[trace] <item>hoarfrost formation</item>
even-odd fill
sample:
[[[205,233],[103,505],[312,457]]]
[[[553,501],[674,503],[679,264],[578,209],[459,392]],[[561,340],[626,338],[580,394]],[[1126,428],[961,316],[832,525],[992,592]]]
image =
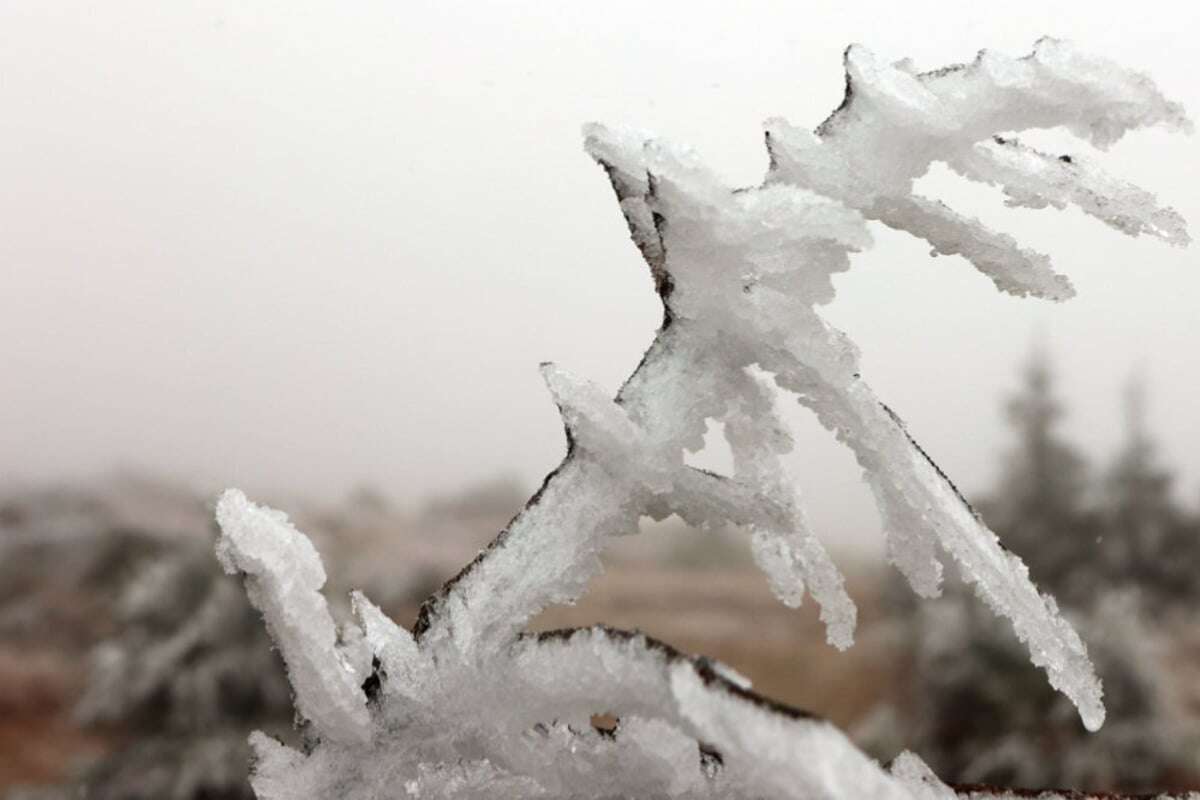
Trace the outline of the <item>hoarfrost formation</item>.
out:
[[[567,428],[568,455],[526,507],[484,552],[424,604],[412,635],[360,595],[354,597],[357,625],[338,632],[319,592],[325,575],[312,545],[283,517],[230,490],[219,501],[220,557],[228,570],[242,573],[288,665],[309,743],[302,753],[256,733],[255,790],[263,799],[417,797],[916,798],[954,796],[915,757],[905,756],[887,773],[830,724],[759,697],[735,672],[636,634],[602,628],[530,635],[521,632],[540,609],[575,600],[600,568],[598,553],[610,537],[637,532],[639,517],[677,515],[699,528],[735,523],[749,531],[753,553],[781,601],[794,607],[809,592],[819,604],[830,642],[844,649],[853,641],[856,610],[838,570],[806,522],[800,499],[779,458],[793,445],[774,408],[779,395],[793,396],[854,453],[882,513],[892,561],[922,597],[938,595],[946,552],[989,605],[1010,622],[1052,684],[1073,700],[1089,729],[1103,724],[1102,690],[1078,636],[910,435],[859,375],[857,348],[816,311],[834,297],[832,275],[850,268],[850,254],[870,246],[869,219],[926,239],[934,253],[961,255],[1006,292],[1062,300],[1073,290],[1045,257],[930,198],[913,195],[913,182],[938,160],[968,178],[999,186],[1012,204],[1036,208],[1072,204],[1128,235],[1150,234],[1180,246],[1189,240],[1179,215],[1080,157],[1048,155],[1020,144],[1014,132],[1060,126],[1103,149],[1132,129],[1157,124],[1184,130],[1190,123],[1145,77],[1047,38],[1021,60],[984,52],[972,63],[927,73],[881,62],[860,46],[847,49],[845,102],[811,134],[774,119],[765,126],[771,166],[762,186],[736,190],[721,184],[693,153],[636,133],[587,126],[585,148],[605,170],[664,305],[664,323],[642,362],[615,397],[551,364],[541,368]],[[687,467],[683,454],[700,449],[709,419],[722,422],[735,462],[730,476]],[[604,711],[620,719],[615,733],[593,730],[590,716]]]

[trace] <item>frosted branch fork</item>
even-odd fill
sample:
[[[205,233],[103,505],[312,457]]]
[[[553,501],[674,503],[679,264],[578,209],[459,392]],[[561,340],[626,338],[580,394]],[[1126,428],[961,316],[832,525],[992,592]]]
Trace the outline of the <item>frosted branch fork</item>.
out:
[[[409,794],[474,797],[474,788],[530,796],[591,796],[659,791],[665,796],[943,797],[908,759],[900,775],[884,773],[828,724],[759,699],[734,675],[641,637],[601,628],[534,638],[521,634],[530,619],[549,604],[573,602],[600,568],[598,554],[610,537],[636,532],[640,518],[677,515],[700,528],[734,524],[750,531],[755,559],[783,603],[798,605],[806,591],[815,595],[833,645],[850,646],[857,614],[841,576],[805,520],[801,501],[779,458],[793,444],[773,405],[781,391],[793,396],[854,453],[882,513],[890,558],[922,597],[940,591],[944,550],[991,608],[1008,619],[1052,684],[1074,701],[1089,729],[1103,722],[1102,690],[1080,639],[922,449],[860,376],[858,350],[816,312],[834,297],[832,275],[850,268],[850,254],[870,245],[867,222],[874,219],[928,241],[935,253],[961,255],[1006,292],[1062,300],[1074,290],[1043,256],[930,198],[912,195],[913,182],[939,160],[966,178],[1000,186],[1013,206],[1076,206],[1126,234],[1150,234],[1178,246],[1189,241],[1182,219],[1143,190],[1106,175],[1086,158],[1045,154],[1017,142],[1014,131],[1061,126],[1102,149],[1132,129],[1157,124],[1186,130],[1187,119],[1148,79],[1056,41],[1042,40],[1021,60],[983,52],[973,63],[920,74],[905,63],[885,65],[860,46],[846,50],[846,100],[813,134],[773,119],[765,125],[770,167],[762,185],[739,190],[723,186],[694,154],[643,135],[588,125],[585,148],[605,170],[665,307],[662,326],[642,361],[615,397],[551,364],[541,368],[566,426],[568,454],[525,508],[485,551],[424,604],[412,636],[356,595],[357,626],[338,634],[318,592],[325,577],[311,545],[280,516],[229,492],[220,502],[221,556],[228,570],[242,572],[288,663],[300,712],[313,726],[310,751],[298,754],[259,736],[256,789],[262,797],[328,796],[320,791],[296,792],[302,778],[339,796],[369,797],[402,779]],[[735,461],[732,475],[719,475],[687,466],[683,454],[700,449],[709,420],[721,421]],[[592,732],[587,716],[603,710],[621,717],[615,738]],[[492,708],[492,693],[514,701]],[[620,774],[603,771],[620,759]]]

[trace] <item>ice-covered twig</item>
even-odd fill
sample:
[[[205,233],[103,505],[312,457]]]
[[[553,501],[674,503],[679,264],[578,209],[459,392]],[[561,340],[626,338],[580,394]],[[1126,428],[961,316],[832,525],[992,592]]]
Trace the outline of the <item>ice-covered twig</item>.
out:
[[[360,687],[365,675],[339,651],[334,623],[320,590],[327,579],[320,558],[308,538],[294,529],[283,513],[254,505],[240,492],[232,490],[223,495],[217,509],[217,520],[223,532],[216,551],[226,572],[244,574],[251,602],[260,610],[286,662],[296,699],[297,711],[329,740],[347,743],[365,743],[371,736],[370,719]]]
[[[1048,257],[1017,247],[1015,241],[926,198],[912,196],[912,183],[940,160],[970,178],[1002,185],[1012,201],[1031,207],[1072,203],[1125,233],[1153,232],[1175,244],[1187,243],[1182,221],[1171,209],[1159,210],[1151,194],[1107,177],[1070,157],[1050,163],[1026,149],[996,149],[1015,131],[1061,127],[1103,149],[1133,130],[1155,124],[1188,131],[1192,126],[1179,105],[1165,99],[1150,79],[1103,58],[1081,53],[1067,43],[1047,38],[1039,41],[1030,55],[1015,59],[983,50],[972,63],[916,74],[907,63],[886,65],[864,48],[855,45],[846,50],[846,94],[842,105],[813,133],[796,129],[783,120],[769,120],[765,128],[772,164],[767,180],[804,186],[839,199],[866,216],[929,241],[935,253],[962,255],[1006,292],[1062,300],[1074,294],[1069,282],[1051,269]]]
[[[1022,144],[1017,139],[994,136],[991,141],[982,142],[946,163],[963,177],[1001,187],[1007,197],[1006,204],[1031,208],[1076,206],[1085,213],[1131,236],[1150,235],[1177,246],[1185,246],[1191,242],[1184,221],[1175,209],[1160,207],[1152,194],[1143,189],[1110,176],[1090,159],[1079,155],[1051,155]]]

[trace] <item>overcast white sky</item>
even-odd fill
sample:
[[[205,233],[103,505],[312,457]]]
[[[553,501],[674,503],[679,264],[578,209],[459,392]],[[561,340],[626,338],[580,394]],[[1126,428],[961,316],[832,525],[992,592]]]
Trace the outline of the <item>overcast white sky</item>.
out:
[[[815,126],[842,98],[841,52],[851,41],[928,68],[971,58],[980,46],[1023,55],[1041,34],[1055,34],[1149,72],[1166,92],[1200,114],[1197,4],[730,2],[476,3],[395,1],[350,3],[0,2],[0,485],[84,477],[119,467],[196,483],[332,499],[365,482],[403,500],[509,471],[533,486],[563,453],[560,425],[535,367],[547,359],[614,389],[635,364],[660,319],[658,304],[602,173],[581,151],[579,125],[590,120],[637,126],[694,146],[733,183],[757,183],[766,167],[759,123],[772,115]],[[876,247],[837,280],[839,298],[828,313],[864,350],[864,373],[941,464],[969,491],[987,486],[1006,435],[999,404],[1039,325],[1051,341],[1071,415],[1067,429],[1099,459],[1114,450],[1120,435],[1119,386],[1138,361],[1150,376],[1152,425],[1188,496],[1200,491],[1200,381],[1197,377],[1199,254],[1122,236],[1073,212],[1007,210],[993,192],[936,176],[931,190],[1053,256],[1080,294],[1061,307],[1005,297],[958,258],[930,259],[920,242],[876,229]],[[850,458],[799,412],[801,446],[794,461],[817,523],[833,539],[868,540],[878,523]],[[1148,131],[1110,150],[1110,170],[1141,183],[1200,225],[1197,139]]]

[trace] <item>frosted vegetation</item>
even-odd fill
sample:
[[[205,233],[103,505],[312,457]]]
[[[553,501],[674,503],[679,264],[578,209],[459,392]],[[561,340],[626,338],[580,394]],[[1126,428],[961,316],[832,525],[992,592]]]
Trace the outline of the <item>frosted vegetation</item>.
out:
[[[1036,208],[1071,204],[1128,235],[1149,234],[1178,245],[1189,241],[1181,218],[1144,191],[1107,175],[1088,158],[1039,152],[1015,138],[1023,130],[1060,127],[1101,149],[1144,126],[1189,127],[1180,106],[1167,101],[1147,78],[1048,38],[1022,59],[984,52],[972,63],[920,74],[907,63],[887,64],[857,45],[847,50],[844,103],[812,133],[775,118],[765,125],[771,166],[761,186],[737,189],[723,185],[695,154],[639,133],[587,126],[585,148],[606,172],[664,305],[663,327],[616,397],[550,363],[541,369],[566,426],[567,454],[526,507],[480,556],[425,603],[411,634],[361,595],[353,596],[355,622],[338,629],[320,592],[326,576],[314,546],[279,512],[256,506],[234,489],[219,500],[219,556],[228,571],[241,573],[287,664],[307,744],[297,751],[256,733],[254,788],[263,799],[423,797],[931,798],[955,796],[912,755],[883,770],[831,724],[762,698],[734,670],[633,633],[600,627],[532,635],[523,630],[548,605],[575,601],[601,567],[599,553],[611,537],[637,532],[640,518],[676,515],[700,529],[732,524],[746,529],[755,558],[781,601],[795,607],[807,593],[819,604],[831,644],[852,645],[857,610],[836,567],[805,519],[801,501],[779,458],[793,443],[775,409],[778,401],[797,400],[854,453],[884,519],[890,559],[921,597],[938,595],[947,554],[986,604],[1009,621],[1033,660],[1095,730],[1105,719],[1101,687],[1079,637],[916,442],[860,376],[858,349],[817,312],[834,298],[833,276],[871,243],[867,221],[876,220],[929,242],[931,254],[960,255],[1008,293],[1063,301],[1073,293],[1070,283],[1040,254],[931,198],[913,195],[913,182],[939,161],[969,179],[999,186],[1010,204]],[[733,455],[732,474],[721,475],[687,466],[684,454],[700,449],[709,421],[721,422]],[[591,717],[603,712],[619,719],[615,732],[593,728]]]

